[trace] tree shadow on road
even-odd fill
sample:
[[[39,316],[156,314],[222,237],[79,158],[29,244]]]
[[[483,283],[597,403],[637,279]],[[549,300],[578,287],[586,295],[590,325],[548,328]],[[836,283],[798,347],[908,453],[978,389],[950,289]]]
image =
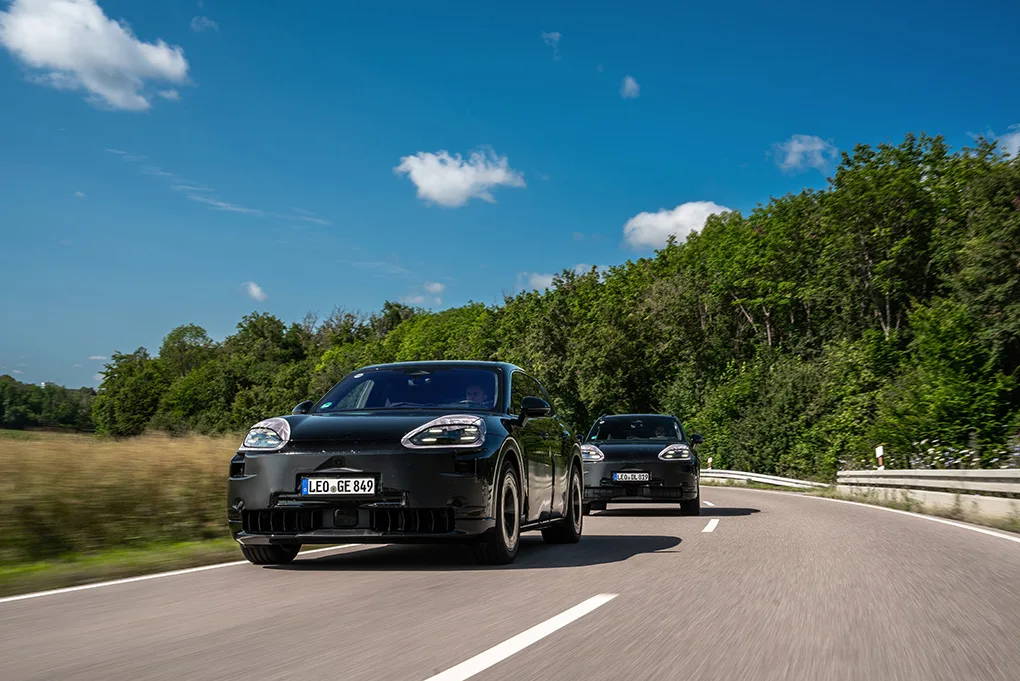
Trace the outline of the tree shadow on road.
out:
[[[463,544],[391,545],[372,547],[314,558],[298,559],[288,565],[264,567],[276,570],[349,570],[366,571],[370,570],[421,571],[539,569],[583,567],[624,561],[636,555],[664,552],[679,545],[682,540],[674,536],[628,535],[583,535],[579,543],[564,545],[548,545],[537,535],[522,535],[516,562],[505,566],[492,566],[479,564],[471,547]]]
[[[592,517],[693,517],[695,516],[682,516],[680,508],[660,507],[643,508],[630,506],[626,508],[612,508],[602,511],[592,511]],[[739,507],[703,507],[698,517],[727,517],[746,516],[760,512],[760,509]]]

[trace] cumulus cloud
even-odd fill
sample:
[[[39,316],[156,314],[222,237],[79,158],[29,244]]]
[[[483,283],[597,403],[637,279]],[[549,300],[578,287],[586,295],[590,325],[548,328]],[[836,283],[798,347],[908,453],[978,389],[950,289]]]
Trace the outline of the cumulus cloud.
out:
[[[451,156],[445,149],[436,153],[428,152],[419,152],[413,156],[402,157],[399,165],[394,168],[394,173],[407,175],[417,188],[417,196],[427,202],[431,202],[447,207],[459,207],[464,205],[474,197],[490,203],[496,203],[490,191],[496,186],[526,187],[522,174],[510,168],[507,157],[498,157],[491,151],[487,154],[477,151],[472,153],[469,160],[463,160],[459,154]]]
[[[437,295],[443,292],[446,288],[445,284],[438,282],[428,282],[428,281],[424,283],[424,288],[430,293]]]
[[[774,145],[774,150],[778,152],[777,156],[780,169],[785,171],[798,170],[811,167],[824,172],[825,168],[838,156],[838,150],[834,144],[815,135],[793,134],[789,140]]]
[[[191,21],[191,29],[196,32],[200,32],[206,30],[219,30],[218,23],[204,16],[195,16]]]
[[[88,359],[92,361],[102,361],[107,359],[107,357],[105,356],[93,355],[95,356],[90,356]]]
[[[255,300],[260,302],[266,300],[268,296],[258,284],[252,281],[250,281],[245,283],[245,288],[248,295]]]
[[[691,232],[702,228],[710,215],[732,210],[710,201],[698,201],[681,204],[670,210],[664,209],[654,213],[642,212],[628,220],[624,227],[624,239],[634,248],[650,247],[657,248],[665,246],[670,235],[675,235],[679,241],[683,241]]]
[[[628,75],[623,79],[620,92],[621,97],[626,98],[637,98],[640,93],[640,86],[632,76]]]
[[[554,60],[560,59],[558,47],[561,36],[560,32],[543,32],[541,35],[546,45],[553,48],[553,56]]]
[[[188,65],[181,47],[168,45],[162,40],[144,42],[138,39],[126,23],[108,18],[94,0],[13,0],[6,11],[0,13],[0,43],[25,66],[34,70],[32,80],[60,89],[87,91],[90,103],[128,111],[144,111],[151,107],[150,97],[144,92],[147,81],[166,81],[178,84],[187,83]]]
[[[169,89],[167,90],[162,90],[157,93],[159,96],[170,101],[180,101],[180,95],[178,91],[174,89]]]
[[[1004,134],[996,138],[1004,152],[1013,157],[1020,155],[1020,125],[1014,125],[1009,127],[1010,132]]]

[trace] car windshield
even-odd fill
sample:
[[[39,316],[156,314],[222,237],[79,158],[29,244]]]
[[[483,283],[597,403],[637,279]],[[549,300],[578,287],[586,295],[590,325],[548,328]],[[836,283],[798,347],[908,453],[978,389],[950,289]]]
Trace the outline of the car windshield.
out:
[[[682,439],[678,425],[674,419],[664,416],[644,416],[640,417],[601,419],[594,424],[588,436],[588,441],[628,441],[641,440],[662,441],[667,440],[674,441]]]
[[[315,410],[320,413],[362,410],[436,408],[466,410],[492,410],[498,403],[500,377],[497,371],[479,367],[400,367],[358,372],[349,375],[325,395]]]

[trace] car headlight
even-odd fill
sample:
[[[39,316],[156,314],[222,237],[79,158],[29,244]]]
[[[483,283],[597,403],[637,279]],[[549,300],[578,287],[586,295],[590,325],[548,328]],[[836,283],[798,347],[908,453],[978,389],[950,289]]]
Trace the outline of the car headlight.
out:
[[[289,441],[291,432],[289,422],[281,418],[275,417],[259,422],[250,428],[244,439],[242,448],[257,451],[272,451],[280,449]]]
[[[487,430],[484,419],[471,415],[451,415],[438,418],[423,425],[411,431],[404,436],[401,441],[404,446],[412,449],[421,448],[472,448],[480,446],[485,440]]]
[[[689,447],[685,444],[674,444],[666,447],[658,454],[658,458],[664,460],[675,460],[688,461],[692,460],[693,455]]]
[[[598,462],[604,460],[605,456],[603,452],[596,446],[591,444],[585,444],[581,446],[582,462]]]

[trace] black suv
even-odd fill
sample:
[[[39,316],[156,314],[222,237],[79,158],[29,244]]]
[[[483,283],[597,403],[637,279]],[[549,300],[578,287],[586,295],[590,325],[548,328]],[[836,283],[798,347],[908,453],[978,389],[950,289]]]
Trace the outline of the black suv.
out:
[[[592,510],[604,510],[608,502],[679,502],[682,515],[696,515],[700,514],[700,466],[696,448],[704,439],[698,434],[687,436],[678,418],[667,414],[620,414],[603,416],[597,419],[582,442],[582,454],[584,473],[584,492],[583,511],[586,515]]]

